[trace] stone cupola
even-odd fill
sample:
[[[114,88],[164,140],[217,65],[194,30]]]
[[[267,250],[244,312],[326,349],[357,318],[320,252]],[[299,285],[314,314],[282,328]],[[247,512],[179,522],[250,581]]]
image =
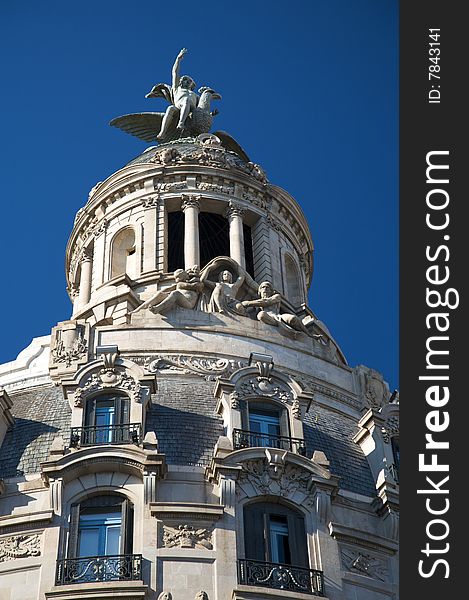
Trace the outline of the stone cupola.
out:
[[[157,289],[163,289],[172,283],[174,270],[198,266],[201,270],[216,257],[225,256],[230,258],[250,275],[252,288],[266,280],[283,296],[283,301],[290,311],[305,305],[313,271],[313,244],[307,223],[299,205],[286,191],[269,183],[262,168],[251,161],[229,135],[202,134],[194,138],[184,138],[150,148],[92,189],[86,205],[78,211],[67,248],[66,263],[68,289],[73,305],[73,319],[85,319],[92,325],[122,324],[129,321],[129,313]]]

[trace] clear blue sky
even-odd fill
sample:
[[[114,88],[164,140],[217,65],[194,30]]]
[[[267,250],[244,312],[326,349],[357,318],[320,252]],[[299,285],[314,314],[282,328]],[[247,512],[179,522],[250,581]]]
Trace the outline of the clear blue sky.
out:
[[[2,177],[2,287],[0,313],[3,318],[0,363],[11,360],[36,336],[48,334],[55,323],[70,317],[70,304],[65,291],[64,254],[75,213],[86,202],[89,189],[143,151],[146,144],[107,125],[113,117],[126,113],[164,109],[164,101],[143,98],[154,83],[170,80],[171,65],[180,47],[188,47],[183,69],[201,85],[210,85],[223,95],[215,127],[230,132],[254,160],[264,167],[271,182],[286,188],[302,206],[310,224],[315,245],[315,270],[309,304],[340,344],[351,366],[362,363],[381,371],[393,390],[398,382],[398,0],[304,0],[215,2],[97,1],[68,2],[0,1],[0,51],[3,58],[1,104],[3,139],[0,150]]]

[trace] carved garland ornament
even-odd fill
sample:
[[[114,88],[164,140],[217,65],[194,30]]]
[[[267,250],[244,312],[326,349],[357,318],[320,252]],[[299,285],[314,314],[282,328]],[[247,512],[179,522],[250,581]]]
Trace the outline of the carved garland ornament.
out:
[[[155,373],[159,371],[174,371],[186,374],[196,374],[203,377],[208,381],[212,381],[221,376],[229,376],[237,370],[246,366],[246,362],[228,358],[210,357],[187,355],[171,355],[159,355],[146,359],[145,364],[146,369],[151,373]]]
[[[41,540],[39,534],[35,534],[31,535],[21,535],[4,538],[0,538],[0,562],[4,562],[20,558],[24,558],[38,556],[41,554]]]
[[[279,400],[285,403],[289,402],[293,400],[293,393],[285,386],[273,383],[271,377],[258,377],[247,380],[244,380],[237,388],[239,398],[243,399],[254,396],[260,396]]]
[[[237,481],[241,484],[246,482],[251,484],[258,495],[276,495],[284,497],[288,497],[293,495],[298,491],[302,491],[305,495],[309,495],[309,487],[311,479],[311,474],[291,464],[285,464],[283,456],[272,456],[268,461],[256,459],[243,462],[242,466],[242,470]],[[312,506],[314,499],[307,497],[303,503],[307,506]],[[240,492],[239,487],[236,492]]]
[[[59,340],[55,348],[51,352],[54,362],[58,363],[65,362],[66,367],[70,367],[73,361],[79,360],[83,356],[85,355],[88,349],[87,341],[84,337],[84,328],[78,328],[78,335],[73,342],[72,347],[66,347],[63,340]]]
[[[169,548],[175,547],[186,548],[213,549],[212,538],[212,532],[203,528],[196,529],[189,525],[180,525],[176,528],[167,526],[163,526],[163,546]]]
[[[386,562],[384,559],[378,558],[366,553],[350,549],[342,549],[341,553],[342,561],[347,570],[358,573],[362,575],[382,581],[386,581],[388,572]]]
[[[142,387],[139,381],[126,373],[112,368],[104,368],[97,373],[91,375],[86,382],[84,386],[76,389],[75,394],[75,406],[80,407],[83,405],[83,399],[90,394],[98,391],[112,388],[124,391],[136,402],[140,403],[142,400]]]

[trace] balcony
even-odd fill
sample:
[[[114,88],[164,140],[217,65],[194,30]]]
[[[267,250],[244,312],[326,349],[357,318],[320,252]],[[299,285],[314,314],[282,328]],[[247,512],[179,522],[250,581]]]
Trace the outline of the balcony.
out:
[[[287,565],[244,559],[238,559],[238,583],[242,585],[264,587],[272,589],[289,591],[323,597],[324,595],[324,585],[323,572],[321,571]]]
[[[235,450],[251,447],[261,447],[276,448],[289,451],[294,452],[302,456],[306,456],[306,448],[304,440],[297,438],[251,432],[247,430],[233,429],[233,446]]]
[[[110,444],[133,444],[138,445],[142,438],[142,429],[141,424],[135,423],[126,424],[99,426],[88,426],[71,429],[70,444],[71,449],[83,446],[88,446]]]
[[[56,580],[56,586],[80,583],[108,582],[113,581],[138,581],[142,579],[141,567],[142,565],[142,554],[130,554],[128,555],[100,556],[60,559],[57,561]]]

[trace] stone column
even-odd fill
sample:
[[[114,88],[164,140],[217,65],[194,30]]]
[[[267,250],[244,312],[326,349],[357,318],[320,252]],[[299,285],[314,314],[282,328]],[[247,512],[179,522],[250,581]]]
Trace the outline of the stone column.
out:
[[[243,219],[245,211],[240,205],[230,202],[226,212],[229,223],[230,253],[230,257],[233,259],[244,269],[246,268],[244,242]]]
[[[91,293],[92,269],[92,258],[89,252],[85,251],[83,256],[80,262],[81,266],[78,303],[80,308],[84,306],[89,302]]]
[[[200,264],[199,228],[199,222],[198,217],[200,210],[200,196],[184,195],[182,196],[183,202],[181,207],[185,217],[184,261],[186,269]]]

